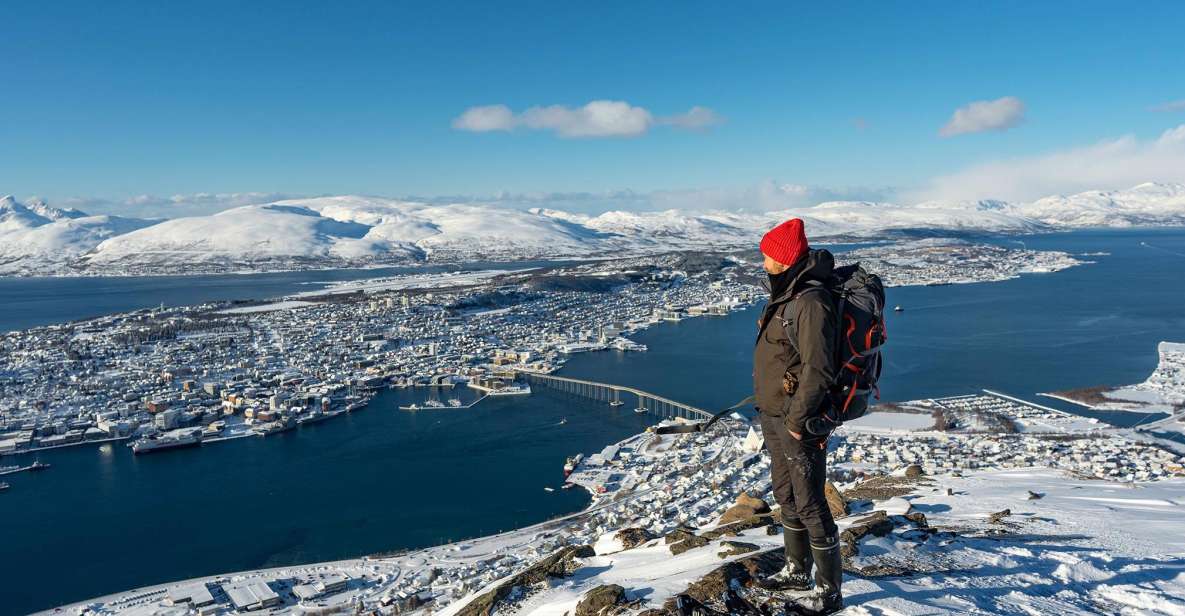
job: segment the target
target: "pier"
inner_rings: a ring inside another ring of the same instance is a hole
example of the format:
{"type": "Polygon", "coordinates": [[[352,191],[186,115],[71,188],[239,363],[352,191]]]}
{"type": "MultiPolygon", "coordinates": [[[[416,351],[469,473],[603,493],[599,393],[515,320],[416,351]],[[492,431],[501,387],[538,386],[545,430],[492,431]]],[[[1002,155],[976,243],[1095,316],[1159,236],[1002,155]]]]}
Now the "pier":
{"type": "Polygon", "coordinates": [[[644,409],[649,414],[667,418],[682,418],[692,420],[704,420],[712,418],[712,413],[696,407],[632,387],[532,372],[523,371],[519,373],[529,383],[547,386],[571,394],[610,404],[623,403],[622,394],[633,395],[638,400],[634,409],[644,409]]]}

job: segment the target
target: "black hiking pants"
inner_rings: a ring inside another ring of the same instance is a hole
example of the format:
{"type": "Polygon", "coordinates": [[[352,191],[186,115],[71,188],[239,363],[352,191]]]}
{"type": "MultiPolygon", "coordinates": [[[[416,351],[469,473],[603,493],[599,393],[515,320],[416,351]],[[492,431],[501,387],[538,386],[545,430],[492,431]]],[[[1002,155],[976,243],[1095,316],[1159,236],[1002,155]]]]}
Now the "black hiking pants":
{"type": "Polygon", "coordinates": [[[790,434],[782,417],[775,417],[759,412],[759,418],[767,448],[771,458],[771,476],[774,495],[781,508],[784,526],[793,529],[805,528],[814,545],[827,545],[836,536],[837,528],[825,497],[826,469],[826,447],[820,448],[821,439],[805,435],[801,442],[790,434]]]}

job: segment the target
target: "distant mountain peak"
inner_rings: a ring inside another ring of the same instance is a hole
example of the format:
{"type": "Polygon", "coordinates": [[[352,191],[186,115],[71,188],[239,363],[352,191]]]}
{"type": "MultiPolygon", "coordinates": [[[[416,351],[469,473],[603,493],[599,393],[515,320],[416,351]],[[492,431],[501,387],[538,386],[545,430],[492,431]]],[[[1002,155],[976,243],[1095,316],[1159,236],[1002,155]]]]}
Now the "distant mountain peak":
{"type": "Polygon", "coordinates": [[[1018,203],[987,199],[975,201],[934,201],[909,205],[869,201],[834,201],[778,211],[608,211],[595,216],[543,208],[524,210],[474,202],[443,204],[351,195],[282,200],[233,208],[211,215],[161,221],[87,215],[79,210],[54,208],[40,198],[23,205],[10,195],[0,198],[0,274],[217,272],[228,268],[260,270],[297,267],[349,267],[425,259],[458,261],[588,257],[676,251],[754,248],[762,233],[789,217],[803,218],[811,239],[884,239],[908,231],[930,236],[996,233],[1034,233],[1056,228],[1149,225],[1185,225],[1185,185],[1149,182],[1125,190],[1085,192],[1018,203]]]}

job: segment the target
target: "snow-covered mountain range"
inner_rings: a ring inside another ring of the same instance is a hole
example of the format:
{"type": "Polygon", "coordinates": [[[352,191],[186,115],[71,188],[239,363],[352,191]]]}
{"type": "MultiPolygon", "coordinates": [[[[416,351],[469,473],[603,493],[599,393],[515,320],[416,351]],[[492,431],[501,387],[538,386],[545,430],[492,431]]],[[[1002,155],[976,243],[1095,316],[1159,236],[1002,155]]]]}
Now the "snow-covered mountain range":
{"type": "Polygon", "coordinates": [[[520,210],[480,203],[434,204],[373,197],[347,196],[288,200],[234,208],[207,216],[154,220],[89,215],[74,209],[56,209],[39,200],[21,204],[11,197],[0,198],[0,275],[67,275],[149,273],[178,273],[359,266],[432,260],[504,260],[615,255],[684,249],[714,249],[753,246],[763,231],[789,217],[802,217],[812,239],[876,239],[917,232],[935,235],[986,233],[1031,233],[1054,229],[1100,226],[1185,225],[1185,185],[1148,183],[1123,191],[1095,191],[1022,203],[993,201],[920,203],[913,205],[854,201],[828,202],[809,207],[772,212],[641,212],[611,211],[595,216],[545,209],[520,210]]]}

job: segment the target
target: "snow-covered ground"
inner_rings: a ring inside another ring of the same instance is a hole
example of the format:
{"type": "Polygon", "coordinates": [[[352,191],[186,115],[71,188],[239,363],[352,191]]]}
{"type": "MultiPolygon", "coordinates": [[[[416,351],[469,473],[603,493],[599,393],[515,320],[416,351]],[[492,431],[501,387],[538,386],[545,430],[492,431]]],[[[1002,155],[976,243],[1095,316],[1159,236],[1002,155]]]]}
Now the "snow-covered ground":
{"type": "Polygon", "coordinates": [[[887,434],[928,430],[935,426],[935,418],[929,414],[919,413],[873,412],[858,419],[844,424],[844,431],[879,434],[887,434]]]}
{"type": "Polygon", "coordinates": [[[1031,203],[975,202],[930,202],[911,205],[867,202],[828,202],[809,207],[769,212],[610,211],[594,216],[544,209],[520,210],[480,203],[439,204],[361,196],[320,197],[238,207],[214,214],[161,221],[87,215],[76,210],[55,209],[38,200],[23,205],[11,197],[0,198],[0,274],[88,275],[198,273],[369,266],[379,264],[459,260],[508,260],[652,253],[676,250],[718,250],[754,246],[761,233],[786,218],[801,217],[811,238],[880,239],[919,229],[935,235],[970,233],[1027,233],[1092,226],[1185,225],[1185,184],[1143,184],[1128,190],[1048,197],[1031,203]]]}
{"type": "Polygon", "coordinates": [[[248,314],[262,312],[268,312],[278,310],[285,310],[295,308],[299,308],[317,305],[317,302],[313,302],[297,300],[284,300],[241,307],[226,309],[217,312],[221,314],[248,314]]]}

